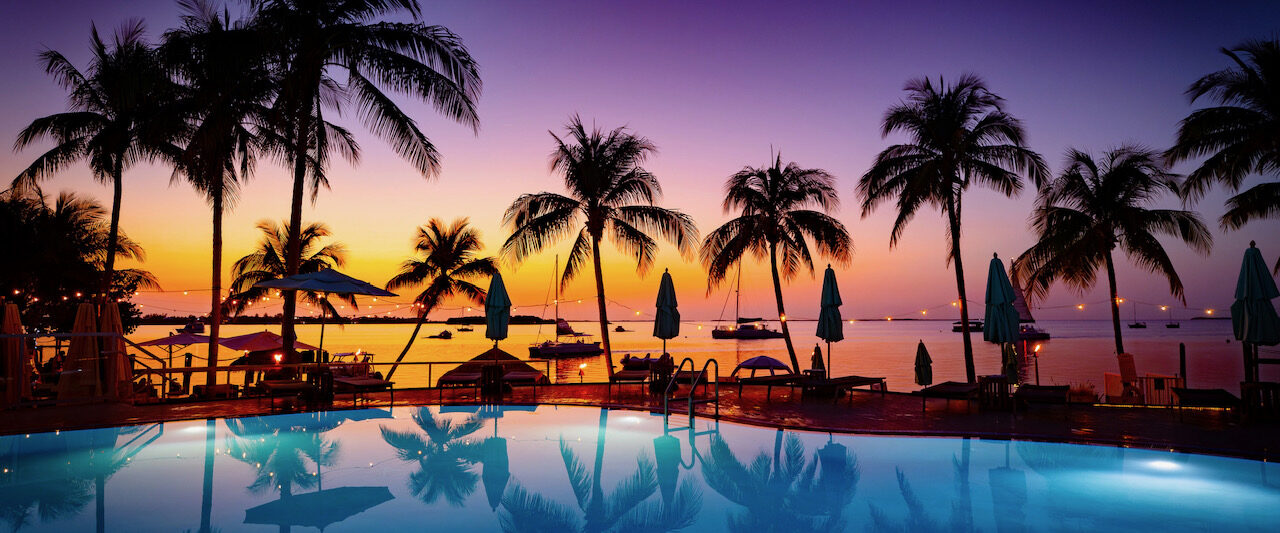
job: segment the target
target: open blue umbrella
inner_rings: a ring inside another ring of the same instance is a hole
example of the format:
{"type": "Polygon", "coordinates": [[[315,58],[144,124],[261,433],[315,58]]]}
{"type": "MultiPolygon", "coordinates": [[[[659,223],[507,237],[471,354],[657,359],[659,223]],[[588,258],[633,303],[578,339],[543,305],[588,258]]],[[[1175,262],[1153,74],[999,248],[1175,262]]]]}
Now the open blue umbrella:
{"type": "Polygon", "coordinates": [[[675,290],[672,278],[668,271],[664,270],[661,280],[656,302],[656,309],[653,336],[663,339],[663,354],[667,352],[666,341],[679,336],[680,324],[680,318],[675,290]]]}
{"type": "Polygon", "coordinates": [[[816,335],[827,342],[827,362],[826,369],[830,373],[831,365],[831,343],[840,341],[844,339],[843,330],[843,321],[839,311],[842,301],[833,269],[828,265],[824,273],[824,278],[820,301],[820,312],[817,327],[816,335]]]}
{"type": "Polygon", "coordinates": [[[1245,363],[1245,381],[1257,381],[1257,345],[1273,346],[1280,343],[1280,319],[1271,300],[1278,297],[1280,293],[1255,242],[1250,241],[1250,246],[1245,252],[1235,292],[1235,301],[1231,307],[1231,314],[1234,337],[1243,342],[1245,363]]]}
{"type": "Polygon", "coordinates": [[[500,273],[495,273],[492,277],[485,301],[486,325],[485,338],[493,339],[495,348],[498,341],[507,338],[512,303],[508,295],[500,273]]]}

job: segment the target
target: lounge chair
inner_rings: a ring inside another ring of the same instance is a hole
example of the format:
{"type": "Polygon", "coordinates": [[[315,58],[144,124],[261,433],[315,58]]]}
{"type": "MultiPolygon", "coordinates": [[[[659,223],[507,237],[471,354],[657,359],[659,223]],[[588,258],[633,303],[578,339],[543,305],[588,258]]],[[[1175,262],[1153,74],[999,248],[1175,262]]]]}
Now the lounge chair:
{"type": "MultiPolygon", "coordinates": [[[[862,386],[868,386],[870,390],[874,391],[878,388],[882,395],[886,392],[886,378],[882,377],[847,376],[832,378],[823,378],[807,377],[803,381],[803,391],[820,393],[824,396],[830,394],[834,401],[838,400],[841,392],[849,391],[862,386]]],[[[850,402],[852,402],[852,394],[849,394],[850,402]]]]}
{"type": "Polygon", "coordinates": [[[741,397],[744,385],[766,386],[766,399],[770,401],[772,388],[776,386],[785,386],[793,388],[804,380],[803,376],[790,373],[785,374],[780,374],[764,376],[734,377],[738,387],[738,393],[741,397]]]}
{"type": "Polygon", "coordinates": [[[624,370],[616,371],[609,379],[609,395],[612,396],[613,384],[621,385],[627,383],[641,384],[641,391],[650,378],[651,371],[647,369],[642,370],[637,369],[624,370]]]}
{"type": "Polygon", "coordinates": [[[542,372],[536,371],[511,370],[504,373],[501,379],[504,385],[509,387],[520,386],[531,386],[536,399],[537,385],[546,383],[546,377],[542,372]]]}
{"type": "Polygon", "coordinates": [[[482,374],[479,372],[450,372],[441,376],[437,381],[437,387],[439,394],[440,401],[443,401],[443,390],[446,388],[474,388],[478,396],[480,390],[482,374]]]}
{"type": "Polygon", "coordinates": [[[924,412],[926,407],[926,400],[930,397],[947,399],[948,403],[953,399],[966,400],[967,406],[971,405],[972,401],[978,398],[979,392],[979,384],[962,382],[949,381],[926,387],[917,392],[922,398],[922,412],[924,412]]]}
{"type": "Polygon", "coordinates": [[[333,380],[335,387],[335,393],[352,393],[353,404],[358,405],[360,399],[364,398],[364,394],[371,392],[389,391],[391,404],[394,405],[394,383],[387,380],[368,376],[335,376],[333,380]]]}
{"type": "Polygon", "coordinates": [[[1223,389],[1198,389],[1175,387],[1171,389],[1179,409],[1179,416],[1181,420],[1184,407],[1205,407],[1232,410],[1240,408],[1240,400],[1229,392],[1223,389]]]}
{"type": "Polygon", "coordinates": [[[1015,410],[1020,403],[1026,409],[1031,403],[1068,405],[1070,389],[1069,385],[1044,386],[1040,385],[1023,384],[1018,386],[1012,396],[1015,403],[1015,410]]]}
{"type": "Polygon", "coordinates": [[[263,380],[258,383],[258,385],[270,400],[270,407],[273,412],[276,406],[275,399],[281,397],[301,397],[312,393],[316,389],[310,384],[301,380],[263,380]]]}

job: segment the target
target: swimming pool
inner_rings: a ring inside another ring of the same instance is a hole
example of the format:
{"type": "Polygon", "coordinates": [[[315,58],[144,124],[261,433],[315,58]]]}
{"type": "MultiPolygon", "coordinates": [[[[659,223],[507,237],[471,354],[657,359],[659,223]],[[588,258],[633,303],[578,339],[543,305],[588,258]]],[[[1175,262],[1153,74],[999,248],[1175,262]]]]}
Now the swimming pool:
{"type": "Polygon", "coordinates": [[[663,418],[648,413],[578,407],[403,407],[188,422],[0,437],[0,527],[30,531],[378,531],[423,530],[452,532],[673,531],[1039,531],[1273,531],[1280,518],[1280,466],[1250,460],[1110,447],[976,439],[879,437],[785,431],[699,419],[693,428],[664,432],[663,418]]]}

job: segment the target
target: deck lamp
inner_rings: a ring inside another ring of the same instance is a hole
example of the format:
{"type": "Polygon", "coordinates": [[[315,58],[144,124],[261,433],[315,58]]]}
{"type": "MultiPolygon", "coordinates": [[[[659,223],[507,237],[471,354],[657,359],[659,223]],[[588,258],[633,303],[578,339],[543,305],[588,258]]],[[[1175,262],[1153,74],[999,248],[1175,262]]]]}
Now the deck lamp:
{"type": "Polygon", "coordinates": [[[1036,385],[1040,385],[1040,378],[1038,366],[1038,354],[1042,348],[1042,344],[1035,344],[1033,351],[1033,358],[1035,363],[1035,367],[1036,385]]]}

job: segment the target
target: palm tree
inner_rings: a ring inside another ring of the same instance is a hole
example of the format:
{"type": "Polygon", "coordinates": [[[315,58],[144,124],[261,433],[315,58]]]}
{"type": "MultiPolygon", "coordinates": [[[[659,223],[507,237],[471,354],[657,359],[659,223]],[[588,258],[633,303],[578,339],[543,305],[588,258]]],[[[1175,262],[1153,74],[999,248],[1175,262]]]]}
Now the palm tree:
{"type": "Polygon", "coordinates": [[[231,433],[226,440],[226,455],[254,467],[255,473],[252,483],[247,487],[252,493],[266,493],[277,492],[283,497],[291,497],[296,489],[309,489],[318,486],[321,481],[319,469],[337,463],[340,450],[339,443],[324,436],[322,430],[281,426],[267,418],[259,417],[247,417],[225,420],[228,429],[231,433]]]}
{"type": "Polygon", "coordinates": [[[853,498],[860,475],[856,457],[840,444],[830,443],[807,461],[804,445],[796,435],[777,430],[772,457],[762,450],[753,460],[745,464],[736,457],[726,441],[718,435],[712,437],[707,457],[703,461],[702,474],[707,485],[728,500],[742,507],[744,511],[728,516],[728,530],[761,533],[777,531],[845,531],[847,525],[841,516],[843,509],[853,498]]]}
{"type": "Polygon", "coordinates": [[[477,304],[482,303],[485,297],[485,291],[471,281],[497,274],[497,268],[493,258],[475,258],[483,246],[479,232],[470,227],[467,218],[461,218],[446,227],[443,221],[433,218],[424,226],[420,227],[414,245],[416,256],[406,260],[401,266],[400,270],[387,284],[388,291],[428,284],[413,300],[418,309],[418,320],[406,345],[387,374],[387,380],[391,377],[417,337],[421,327],[429,313],[447,299],[459,295],[477,304]]]}
{"type": "MultiPolygon", "coordinates": [[[[274,63],[281,80],[275,106],[281,158],[293,168],[293,183],[290,222],[290,243],[301,243],[303,185],[311,179],[313,199],[318,187],[325,183],[325,168],[333,149],[352,161],[358,158],[358,147],[349,132],[324,121],[325,111],[341,112],[342,103],[351,104],[370,131],[384,139],[421,174],[431,178],[439,169],[439,153],[412,118],[398,107],[387,91],[412,96],[431,104],[441,115],[477,130],[478,126],[476,103],[481,87],[477,65],[457,35],[443,27],[420,23],[421,10],[416,0],[383,1],[379,0],[324,1],[304,0],[257,0],[260,25],[276,38],[274,63]],[[413,22],[383,22],[380,18],[409,15],[413,22]],[[346,82],[340,84],[333,76],[340,71],[346,82]]],[[[285,292],[283,330],[285,352],[291,351],[296,337],[293,326],[296,303],[294,291],[285,292]]],[[[286,275],[300,273],[301,253],[297,247],[286,250],[286,275]]]]}
{"type": "Polygon", "coordinates": [[[86,161],[95,179],[113,185],[113,195],[105,267],[101,275],[101,295],[106,298],[113,280],[119,229],[124,170],[139,162],[152,160],[164,154],[164,147],[173,124],[164,119],[170,115],[161,111],[172,93],[171,85],[153,50],[144,39],[144,26],[141,20],[130,20],[121,26],[110,45],[101,39],[95,27],[91,27],[91,63],[83,73],[61,53],[48,49],[39,54],[46,70],[59,85],[70,93],[68,111],[35,119],[20,132],[15,142],[15,149],[19,150],[46,138],[54,142],[56,146],[40,155],[12,181],[15,188],[29,187],[82,160],[86,161]]]}
{"type": "Polygon", "coordinates": [[[813,240],[819,254],[846,265],[850,260],[853,248],[852,241],[844,225],[829,214],[838,209],[839,201],[832,175],[821,169],[805,169],[792,162],[783,167],[779,153],[769,167],[746,167],[729,177],[725,185],[724,213],[739,212],[739,216],[727,222],[709,234],[701,247],[701,260],[708,270],[708,292],[726,279],[729,269],[749,252],[757,259],[769,258],[777,309],[786,345],[793,369],[800,369],[787,324],[781,286],[782,279],[792,280],[803,267],[812,276],[814,271],[812,257],[806,238],[813,240]],[[781,277],[779,270],[779,253],[782,261],[781,277]]]}
{"type": "Polygon", "coordinates": [[[906,100],[889,108],[882,121],[882,137],[900,131],[910,137],[908,142],[888,147],[878,155],[871,168],[859,179],[858,190],[862,200],[862,217],[866,219],[876,207],[887,201],[896,200],[898,213],[890,237],[890,247],[895,247],[907,224],[922,206],[931,206],[942,210],[948,221],[948,263],[954,262],[968,382],[976,381],[969,326],[968,303],[960,243],[963,193],[974,183],[993,189],[1011,198],[1022,190],[1024,173],[1038,186],[1048,178],[1049,170],[1041,157],[1026,147],[1024,130],[1018,120],[1003,110],[1003,99],[988,90],[984,81],[975,75],[965,74],[949,86],[940,78],[937,84],[928,78],[912,79],[905,84],[906,100]]]}
{"type": "MultiPolygon", "coordinates": [[[[257,282],[285,277],[284,252],[288,245],[291,232],[287,223],[282,226],[263,220],[256,225],[263,235],[254,251],[236,261],[232,267],[233,280],[231,284],[232,294],[224,304],[231,313],[240,314],[254,301],[259,301],[269,296],[270,289],[254,287],[257,282]]],[[[311,223],[300,232],[301,243],[299,247],[304,258],[298,272],[307,273],[344,266],[347,250],[343,244],[335,242],[322,245],[321,240],[332,235],[329,229],[324,223],[311,223]]],[[[302,299],[312,305],[319,306],[330,316],[341,317],[327,297],[315,292],[302,291],[302,299]]],[[[331,295],[355,307],[356,303],[352,295],[331,295]]]]}
{"type": "Polygon", "coordinates": [[[425,503],[432,504],[442,497],[451,505],[459,508],[474,491],[481,477],[471,467],[480,460],[479,442],[466,438],[483,427],[483,420],[477,415],[469,416],[459,423],[446,419],[439,419],[426,407],[421,407],[413,412],[412,419],[422,432],[403,432],[384,427],[380,428],[384,441],[395,449],[397,457],[403,461],[417,462],[418,470],[409,474],[409,486],[412,494],[425,503]]]}
{"type": "Polygon", "coordinates": [[[635,257],[639,274],[643,274],[653,265],[657,244],[651,234],[658,234],[676,246],[682,254],[689,254],[697,237],[697,229],[691,217],[679,211],[656,206],[655,202],[661,197],[661,188],[656,177],[640,166],[657,149],[648,139],[634,135],[622,127],[606,132],[596,128],[588,131],[576,114],[566,127],[568,134],[564,139],[551,132],[557,146],[551,155],[551,171],[562,173],[569,195],[546,192],[521,195],[504,213],[504,224],[513,232],[502,246],[502,254],[517,263],[575,232],[576,236],[559,282],[563,288],[579,273],[590,255],[594,268],[600,327],[608,372],[612,377],[613,369],[599,244],[608,234],[620,250],[635,257]]]}
{"type": "Polygon", "coordinates": [[[234,203],[239,183],[249,178],[262,142],[255,130],[266,122],[274,85],[260,33],[251,27],[252,21],[231,20],[227,11],[220,16],[215,5],[205,0],[182,0],[182,26],[166,32],[160,56],[184,86],[179,107],[189,118],[189,131],[185,136],[185,147],[178,153],[174,174],[175,179],[185,179],[210,202],[212,210],[212,252],[210,305],[207,384],[215,382],[222,308],[222,212],[234,203]]]}
{"type": "Polygon", "coordinates": [[[1013,272],[1032,300],[1042,298],[1057,279],[1082,293],[1093,286],[1098,268],[1105,267],[1108,281],[1116,354],[1124,353],[1121,332],[1113,253],[1119,248],[1141,267],[1168,280],[1171,294],[1185,303],[1183,285],[1157,234],[1177,237],[1197,251],[1208,253],[1212,243],[1212,237],[1196,212],[1178,210],[1149,209],[1145,206],[1157,199],[1162,192],[1176,194],[1179,189],[1178,177],[1168,172],[1156,151],[1129,144],[1107,152],[1098,161],[1088,152],[1068,150],[1065,170],[1040,192],[1031,223],[1038,233],[1038,242],[1014,261],[1013,272]]]}
{"type": "MultiPolygon", "coordinates": [[[[1214,182],[1224,184],[1233,192],[1238,192],[1245,178],[1254,174],[1270,175],[1273,180],[1280,177],[1280,112],[1280,40],[1249,40],[1233,48],[1220,50],[1235,63],[1233,67],[1206,75],[1191,85],[1186,92],[1192,103],[1206,97],[1218,105],[1194,111],[1180,123],[1176,144],[1164,154],[1171,163],[1193,158],[1208,157],[1183,182],[1182,196],[1188,200],[1198,200],[1214,182]]],[[[1238,229],[1251,220],[1273,218],[1280,212],[1280,180],[1259,184],[1227,200],[1227,212],[1219,220],[1223,228],[1238,229]]],[[[1274,269],[1280,273],[1280,261],[1274,269]]]]}

